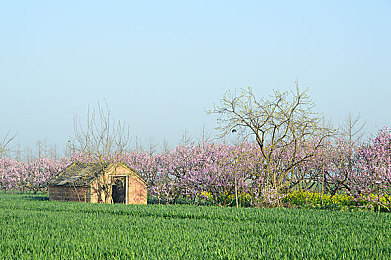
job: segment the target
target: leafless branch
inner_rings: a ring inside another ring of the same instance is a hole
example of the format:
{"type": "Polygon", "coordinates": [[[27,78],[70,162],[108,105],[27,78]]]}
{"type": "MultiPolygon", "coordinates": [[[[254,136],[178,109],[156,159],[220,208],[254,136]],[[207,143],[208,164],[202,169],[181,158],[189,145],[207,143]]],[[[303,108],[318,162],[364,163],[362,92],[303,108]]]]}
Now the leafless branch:
{"type": "Polygon", "coordinates": [[[17,134],[11,135],[10,132],[6,132],[8,133],[4,136],[3,140],[1,140],[0,145],[0,156],[5,156],[5,154],[10,152],[11,150],[11,148],[9,146],[12,141],[16,138],[17,134]]]}
{"type": "Polygon", "coordinates": [[[234,132],[241,132],[246,133],[247,137],[252,136],[257,144],[262,155],[262,160],[265,165],[264,175],[274,188],[280,189],[285,187],[290,184],[289,176],[293,176],[291,173],[301,164],[309,160],[322,145],[324,140],[328,137],[332,136],[336,133],[332,128],[323,124],[322,118],[318,114],[313,112],[314,104],[307,94],[308,90],[300,91],[297,81],[295,91],[285,92],[274,91],[270,97],[257,100],[251,88],[246,89],[242,89],[239,95],[234,94],[229,91],[224,95],[219,105],[215,105],[209,113],[218,114],[218,126],[217,128],[220,132],[220,137],[224,137],[234,132]],[[277,150],[279,154],[290,153],[290,161],[285,161],[280,157],[275,157],[277,150]],[[313,147],[306,149],[311,141],[313,147]]]}

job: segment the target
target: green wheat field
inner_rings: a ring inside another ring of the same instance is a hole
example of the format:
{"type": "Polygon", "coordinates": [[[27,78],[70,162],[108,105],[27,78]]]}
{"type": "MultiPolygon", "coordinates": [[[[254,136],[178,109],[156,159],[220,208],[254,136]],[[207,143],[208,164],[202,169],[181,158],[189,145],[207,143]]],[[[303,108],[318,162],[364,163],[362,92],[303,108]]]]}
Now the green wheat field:
{"type": "Polygon", "coordinates": [[[228,208],[181,205],[127,205],[87,204],[72,202],[54,202],[41,195],[8,195],[0,195],[0,259],[391,259],[391,214],[386,213],[337,211],[306,209],[294,209],[228,208]]]}

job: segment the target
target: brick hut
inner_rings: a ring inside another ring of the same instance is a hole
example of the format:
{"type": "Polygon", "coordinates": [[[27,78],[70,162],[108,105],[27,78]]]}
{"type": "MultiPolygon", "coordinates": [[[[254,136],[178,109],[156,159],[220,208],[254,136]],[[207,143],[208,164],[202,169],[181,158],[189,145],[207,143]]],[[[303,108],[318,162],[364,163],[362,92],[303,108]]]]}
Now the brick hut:
{"type": "Polygon", "coordinates": [[[72,201],[99,203],[112,203],[135,204],[147,204],[147,184],[136,172],[126,165],[121,163],[85,163],[76,161],[59,173],[52,179],[48,182],[49,192],[49,200],[72,201]]]}

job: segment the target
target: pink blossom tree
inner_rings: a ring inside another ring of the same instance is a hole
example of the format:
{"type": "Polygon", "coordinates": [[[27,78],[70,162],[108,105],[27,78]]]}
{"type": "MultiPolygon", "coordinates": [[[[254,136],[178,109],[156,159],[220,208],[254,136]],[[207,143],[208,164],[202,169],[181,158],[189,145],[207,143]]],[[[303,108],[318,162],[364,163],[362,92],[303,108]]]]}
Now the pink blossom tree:
{"type": "Polygon", "coordinates": [[[356,167],[350,176],[349,181],[350,188],[350,193],[358,199],[364,198],[368,201],[380,206],[386,207],[390,211],[391,179],[391,131],[387,128],[379,130],[379,131],[375,138],[371,139],[369,143],[361,146],[357,154],[356,163],[356,167]]]}

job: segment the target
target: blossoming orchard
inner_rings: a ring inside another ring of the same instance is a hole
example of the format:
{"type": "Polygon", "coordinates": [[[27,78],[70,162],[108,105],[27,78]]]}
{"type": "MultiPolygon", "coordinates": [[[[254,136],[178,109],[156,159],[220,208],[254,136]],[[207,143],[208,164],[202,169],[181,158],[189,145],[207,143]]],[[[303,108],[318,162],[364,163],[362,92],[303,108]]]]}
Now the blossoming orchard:
{"type": "MultiPolygon", "coordinates": [[[[342,192],[359,200],[366,200],[388,208],[390,204],[391,170],[391,132],[386,128],[379,131],[376,136],[367,142],[353,147],[348,141],[343,139],[332,140],[324,140],[324,145],[318,150],[314,156],[299,166],[294,168],[282,179],[283,189],[277,191],[271,184],[270,176],[266,174],[264,169],[265,163],[256,145],[248,142],[238,145],[204,142],[188,145],[178,145],[173,149],[166,152],[151,154],[144,151],[132,151],[114,159],[124,162],[134,169],[147,181],[149,194],[163,203],[175,203],[182,198],[194,202],[206,201],[221,206],[235,205],[236,195],[241,205],[265,206],[277,206],[288,192],[300,190],[322,192],[333,196],[342,192]]],[[[0,184],[3,191],[16,191],[21,192],[46,190],[45,182],[75,160],[90,160],[82,154],[75,154],[72,158],[54,159],[42,158],[29,161],[20,161],[10,158],[0,158],[0,184]]],[[[275,150],[273,156],[281,159],[279,163],[283,165],[292,160],[289,153],[275,150]]],[[[276,164],[272,170],[278,171],[281,166],[276,164]]],[[[304,156],[298,152],[297,157],[304,156]]],[[[308,144],[307,149],[312,145],[308,144]]]]}
{"type": "Polygon", "coordinates": [[[285,93],[276,92],[270,99],[256,100],[250,89],[235,97],[229,93],[223,97],[222,103],[209,112],[219,114],[219,128],[223,137],[236,132],[241,135],[241,141],[234,143],[201,141],[196,143],[185,143],[158,153],[129,149],[125,126],[111,121],[108,111],[99,108],[98,117],[93,113],[89,121],[101,117],[99,122],[88,121],[88,128],[76,131],[76,136],[72,143],[73,152],[70,156],[59,159],[42,158],[23,160],[17,160],[3,155],[0,159],[0,186],[4,193],[8,192],[47,191],[47,181],[74,161],[95,162],[119,161],[126,164],[139,173],[147,183],[149,199],[162,203],[205,203],[222,206],[255,206],[272,207],[290,205],[292,194],[306,194],[305,203],[315,192],[320,199],[317,203],[322,206],[334,198],[344,195],[357,206],[390,210],[391,186],[391,131],[387,128],[381,129],[368,140],[354,139],[354,122],[350,125],[346,135],[336,134],[341,132],[321,124],[322,119],[311,110],[312,104],[305,92],[301,92],[297,86],[297,92],[285,93]]]}

